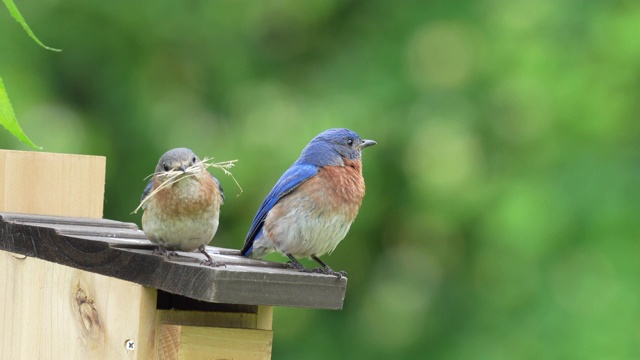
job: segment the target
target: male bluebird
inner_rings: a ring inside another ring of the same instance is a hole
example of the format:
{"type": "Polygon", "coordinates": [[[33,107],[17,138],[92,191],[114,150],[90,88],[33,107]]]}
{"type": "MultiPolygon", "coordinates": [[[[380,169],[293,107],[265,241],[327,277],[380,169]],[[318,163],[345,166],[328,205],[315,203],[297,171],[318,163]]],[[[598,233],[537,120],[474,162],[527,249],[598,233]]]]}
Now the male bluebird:
{"type": "Polygon", "coordinates": [[[177,148],[168,151],[160,158],[153,177],[148,183],[142,195],[142,201],[163,183],[169,180],[169,176],[177,170],[183,173],[177,176],[177,181],[152,195],[143,206],[142,226],[145,233],[150,240],[159,245],[158,252],[170,256],[175,254],[175,250],[191,252],[197,249],[208,258],[204,263],[211,266],[224,265],[213,260],[205,250],[205,246],[211,241],[217,230],[219,222],[219,206],[224,203],[224,194],[218,180],[205,169],[200,160],[189,148],[177,148]]]}
{"type": "Polygon", "coordinates": [[[260,207],[247,234],[241,254],[254,258],[261,258],[275,250],[284,254],[291,260],[290,265],[300,271],[311,272],[320,272],[341,277],[347,273],[334,271],[318,258],[334,250],[338,244],[346,235],[360,208],[365,191],[361,160],[363,148],[377,144],[372,140],[363,140],[353,131],[346,129],[329,129],[316,136],[303,150],[300,156],[282,176],[270,192],[260,207]],[[295,257],[310,257],[323,267],[312,270],[307,269],[297,261],[295,257]]]}

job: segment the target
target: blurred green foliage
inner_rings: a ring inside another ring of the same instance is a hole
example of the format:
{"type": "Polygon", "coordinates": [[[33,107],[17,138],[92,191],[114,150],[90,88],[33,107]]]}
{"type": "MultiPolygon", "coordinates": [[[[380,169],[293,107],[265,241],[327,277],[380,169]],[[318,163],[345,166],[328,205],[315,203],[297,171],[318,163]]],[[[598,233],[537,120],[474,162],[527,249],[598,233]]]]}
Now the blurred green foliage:
{"type": "Polygon", "coordinates": [[[0,75],[0,125],[22,142],[36,149],[42,149],[31,142],[31,141],[22,130],[18,122],[3,82],[0,75]]]}
{"type": "MultiPolygon", "coordinates": [[[[222,160],[240,159],[233,173],[245,189],[241,196],[230,178],[216,172],[228,195],[214,245],[238,249],[263,197],[312,136],[329,127],[348,127],[379,144],[364,151],[364,173],[368,188],[363,207],[347,238],[326,261],[335,269],[350,272],[344,311],[276,308],[273,359],[395,358],[478,359],[640,359],[640,302],[638,234],[640,155],[640,3],[633,1],[387,1],[158,1],[148,2],[57,0],[17,4],[43,40],[66,49],[61,55],[40,51],[7,14],[0,13],[0,68],[25,131],[48,151],[107,155],[105,218],[139,222],[140,215],[130,215],[159,156],[170,147],[188,146],[198,154],[222,160]]],[[[27,148],[0,131],[0,144],[6,148],[27,148]]]]}
{"type": "MultiPolygon", "coordinates": [[[[19,125],[5,87],[1,77],[0,78],[0,124],[9,132],[25,144],[37,149],[41,149],[41,147],[37,146],[28,138],[19,125]]],[[[22,27],[25,31],[37,44],[46,49],[54,51],[61,51],[59,50],[45,46],[35,35],[26,22],[12,0],[3,0],[5,6],[11,15],[22,27]]]]}

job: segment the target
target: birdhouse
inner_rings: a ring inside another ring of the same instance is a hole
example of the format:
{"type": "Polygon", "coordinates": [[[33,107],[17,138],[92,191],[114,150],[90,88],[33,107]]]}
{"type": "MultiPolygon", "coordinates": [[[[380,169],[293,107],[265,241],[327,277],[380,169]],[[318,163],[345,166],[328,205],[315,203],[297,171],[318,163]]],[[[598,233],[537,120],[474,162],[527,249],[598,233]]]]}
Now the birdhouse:
{"type": "Polygon", "coordinates": [[[207,247],[214,259],[224,262],[227,267],[211,267],[199,265],[204,258],[200,253],[185,253],[170,259],[152,253],[154,247],[135,224],[102,218],[106,159],[102,157],[14,151],[0,151],[0,259],[0,327],[0,359],[267,359],[271,358],[273,305],[322,309],[342,309],[347,278],[299,272],[286,268],[284,264],[246,259],[236,250],[207,247]]]}

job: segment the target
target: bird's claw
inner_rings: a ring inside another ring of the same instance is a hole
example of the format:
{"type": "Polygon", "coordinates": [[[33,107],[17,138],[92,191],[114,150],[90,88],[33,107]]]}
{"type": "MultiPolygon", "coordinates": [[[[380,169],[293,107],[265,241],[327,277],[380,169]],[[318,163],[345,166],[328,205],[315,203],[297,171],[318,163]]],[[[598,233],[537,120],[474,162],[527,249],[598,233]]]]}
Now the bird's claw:
{"type": "Polygon", "coordinates": [[[311,258],[322,266],[323,267],[315,268],[314,271],[315,272],[327,275],[332,275],[337,276],[338,279],[340,279],[344,276],[345,277],[347,277],[347,273],[344,271],[337,272],[333,270],[315,255],[311,256],[311,258]]]}
{"type": "Polygon", "coordinates": [[[310,269],[306,268],[299,264],[291,262],[287,262],[286,265],[290,268],[294,269],[301,272],[312,273],[322,274],[327,275],[333,275],[340,279],[343,277],[347,277],[347,272],[343,271],[335,271],[328,267],[318,267],[310,269]]]}
{"type": "Polygon", "coordinates": [[[313,269],[312,268],[312,272],[321,274],[330,275],[336,276],[339,280],[343,277],[347,277],[347,272],[345,271],[335,271],[328,267],[328,266],[326,267],[317,267],[313,269]]]}
{"type": "Polygon", "coordinates": [[[173,257],[179,257],[180,255],[175,251],[170,251],[163,247],[160,246],[153,250],[152,254],[157,255],[165,256],[168,258],[166,259],[171,259],[173,257]]]}
{"type": "Polygon", "coordinates": [[[153,250],[152,254],[157,255],[165,255],[167,252],[167,250],[162,247],[158,247],[153,250]]]}
{"type": "Polygon", "coordinates": [[[298,263],[290,261],[286,263],[287,267],[303,272],[310,272],[310,269],[308,269],[303,266],[299,263],[298,263]]]}
{"type": "Polygon", "coordinates": [[[200,264],[205,266],[216,267],[226,267],[226,264],[223,263],[219,261],[214,260],[207,252],[206,250],[206,246],[203,244],[197,249],[207,258],[200,263],[200,264]]]}
{"type": "Polygon", "coordinates": [[[206,259],[201,262],[200,265],[212,267],[226,267],[226,264],[222,262],[213,260],[214,259],[206,259]]]}

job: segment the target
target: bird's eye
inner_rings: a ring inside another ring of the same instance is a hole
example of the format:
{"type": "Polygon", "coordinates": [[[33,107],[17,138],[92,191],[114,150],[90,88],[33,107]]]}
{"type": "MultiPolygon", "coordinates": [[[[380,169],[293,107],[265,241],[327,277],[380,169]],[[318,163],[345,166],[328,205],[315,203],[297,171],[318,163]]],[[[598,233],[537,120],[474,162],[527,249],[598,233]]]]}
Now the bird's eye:
{"type": "Polygon", "coordinates": [[[353,145],[354,140],[350,138],[347,139],[347,143],[349,146],[353,145]]]}
{"type": "Polygon", "coordinates": [[[165,163],[163,163],[163,167],[164,171],[169,171],[169,166],[165,163]]]}
{"type": "Polygon", "coordinates": [[[196,156],[193,156],[191,160],[192,164],[196,164],[197,161],[196,156]]]}

